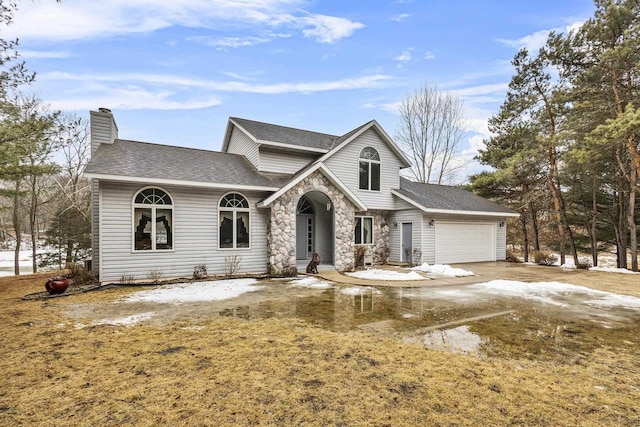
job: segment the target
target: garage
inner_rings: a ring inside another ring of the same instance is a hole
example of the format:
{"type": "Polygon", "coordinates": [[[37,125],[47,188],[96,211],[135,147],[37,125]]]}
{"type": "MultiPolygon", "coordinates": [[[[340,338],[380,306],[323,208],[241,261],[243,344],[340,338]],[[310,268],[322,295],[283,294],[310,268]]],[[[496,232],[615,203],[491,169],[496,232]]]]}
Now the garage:
{"type": "Polygon", "coordinates": [[[496,261],[496,223],[456,222],[447,222],[437,221],[435,225],[435,262],[438,264],[445,264],[469,262],[496,261]]]}

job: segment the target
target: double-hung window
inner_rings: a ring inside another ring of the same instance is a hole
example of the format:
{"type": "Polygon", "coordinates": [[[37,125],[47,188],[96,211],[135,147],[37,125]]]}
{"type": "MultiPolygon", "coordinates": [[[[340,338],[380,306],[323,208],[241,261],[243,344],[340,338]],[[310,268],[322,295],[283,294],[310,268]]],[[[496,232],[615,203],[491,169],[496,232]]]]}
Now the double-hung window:
{"type": "Polygon", "coordinates": [[[355,216],[355,244],[373,244],[373,217],[365,216],[355,216]]]}
{"type": "Polygon", "coordinates": [[[381,166],[380,157],[377,151],[371,147],[365,147],[361,152],[359,158],[359,190],[365,190],[380,191],[380,168],[381,166]]]}
{"type": "Polygon", "coordinates": [[[248,200],[242,195],[235,193],[229,193],[220,199],[219,208],[219,248],[223,249],[246,248],[250,248],[250,208],[248,200]]]}
{"type": "Polygon", "coordinates": [[[138,251],[173,250],[173,205],[172,200],[168,193],[158,188],[147,188],[139,191],[134,198],[134,218],[133,223],[134,245],[134,250],[138,251]]]}

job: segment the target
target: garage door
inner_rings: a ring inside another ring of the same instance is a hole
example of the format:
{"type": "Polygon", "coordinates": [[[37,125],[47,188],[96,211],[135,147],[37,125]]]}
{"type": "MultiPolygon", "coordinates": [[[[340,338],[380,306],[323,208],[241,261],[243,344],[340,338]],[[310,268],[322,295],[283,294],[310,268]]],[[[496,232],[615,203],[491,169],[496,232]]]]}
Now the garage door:
{"type": "Polygon", "coordinates": [[[492,223],[468,223],[442,222],[438,221],[435,225],[435,259],[437,264],[444,264],[468,262],[496,261],[496,225],[492,223]]]}

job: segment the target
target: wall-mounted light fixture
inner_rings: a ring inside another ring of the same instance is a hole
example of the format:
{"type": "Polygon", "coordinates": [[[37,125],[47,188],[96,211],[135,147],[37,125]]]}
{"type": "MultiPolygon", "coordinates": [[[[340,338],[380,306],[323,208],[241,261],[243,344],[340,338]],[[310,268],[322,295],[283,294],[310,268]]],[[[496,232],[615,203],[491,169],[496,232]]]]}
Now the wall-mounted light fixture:
{"type": "Polygon", "coordinates": [[[500,229],[501,228],[505,226],[505,222],[503,221],[502,220],[499,224],[500,229]]]}
{"type": "Polygon", "coordinates": [[[433,227],[435,223],[435,221],[436,220],[433,219],[429,220],[428,225],[431,227],[433,227]]]}
{"type": "Polygon", "coordinates": [[[398,224],[395,220],[393,223],[393,227],[396,228],[397,228],[398,224]]]}
{"type": "Polygon", "coordinates": [[[328,202],[326,206],[327,211],[330,211],[331,209],[331,202],[328,202]]]}

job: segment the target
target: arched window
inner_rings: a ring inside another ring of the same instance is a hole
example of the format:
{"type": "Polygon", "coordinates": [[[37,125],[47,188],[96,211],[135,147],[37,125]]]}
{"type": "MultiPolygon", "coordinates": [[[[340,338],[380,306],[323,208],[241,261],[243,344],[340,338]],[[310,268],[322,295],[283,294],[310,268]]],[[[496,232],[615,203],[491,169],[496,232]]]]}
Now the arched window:
{"type": "Polygon", "coordinates": [[[134,248],[135,251],[142,251],[169,250],[173,248],[173,203],[169,194],[163,190],[156,188],[146,188],[139,191],[134,198],[134,218],[133,222],[134,248]]]}
{"type": "Polygon", "coordinates": [[[380,191],[380,157],[377,151],[371,147],[365,147],[361,152],[359,158],[359,189],[364,190],[380,191]]]}
{"type": "Polygon", "coordinates": [[[302,196],[298,203],[297,208],[297,214],[314,214],[315,212],[313,205],[307,197],[303,196],[302,196]]]}
{"type": "Polygon", "coordinates": [[[221,198],[219,205],[219,248],[227,249],[236,248],[250,248],[250,207],[247,199],[242,195],[235,193],[230,193],[221,198]]]}

